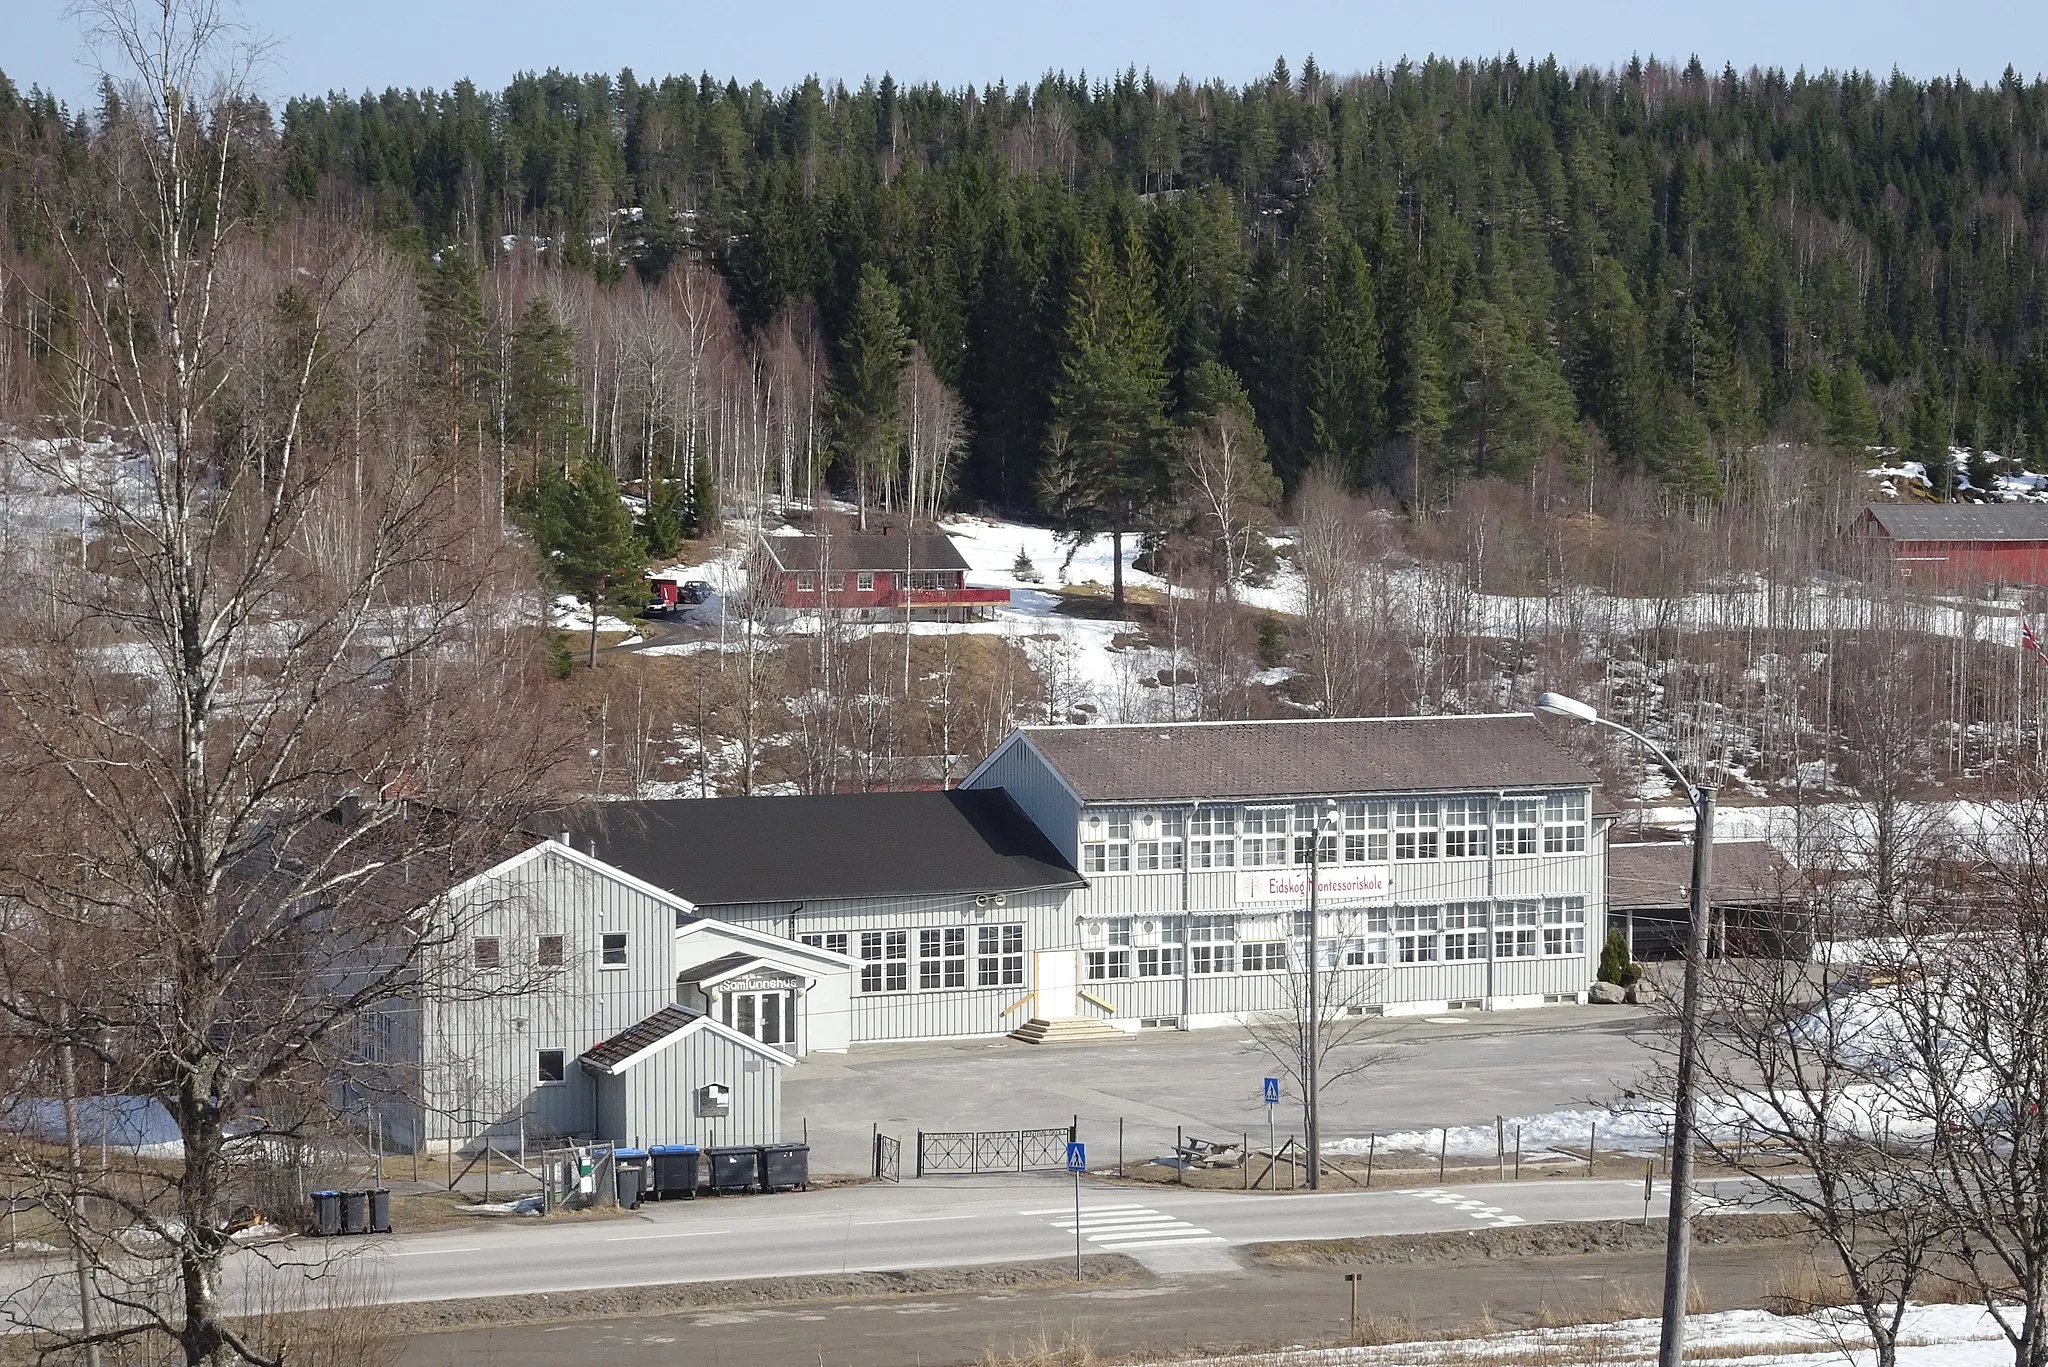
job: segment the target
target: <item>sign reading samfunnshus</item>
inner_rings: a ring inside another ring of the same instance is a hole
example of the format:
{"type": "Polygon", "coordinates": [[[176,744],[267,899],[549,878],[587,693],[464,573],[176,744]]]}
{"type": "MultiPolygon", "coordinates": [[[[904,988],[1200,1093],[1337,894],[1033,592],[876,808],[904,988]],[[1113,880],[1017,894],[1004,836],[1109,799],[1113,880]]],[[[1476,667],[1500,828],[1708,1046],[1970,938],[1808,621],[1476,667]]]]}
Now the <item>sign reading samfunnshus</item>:
{"type": "MultiPolygon", "coordinates": [[[[1318,902],[1327,907],[1385,900],[1392,898],[1391,868],[1388,864],[1348,865],[1322,869],[1317,880],[1318,902]]],[[[1303,867],[1242,871],[1237,876],[1237,899],[1238,903],[1287,902],[1304,904],[1308,898],[1309,870],[1303,867]]]]}

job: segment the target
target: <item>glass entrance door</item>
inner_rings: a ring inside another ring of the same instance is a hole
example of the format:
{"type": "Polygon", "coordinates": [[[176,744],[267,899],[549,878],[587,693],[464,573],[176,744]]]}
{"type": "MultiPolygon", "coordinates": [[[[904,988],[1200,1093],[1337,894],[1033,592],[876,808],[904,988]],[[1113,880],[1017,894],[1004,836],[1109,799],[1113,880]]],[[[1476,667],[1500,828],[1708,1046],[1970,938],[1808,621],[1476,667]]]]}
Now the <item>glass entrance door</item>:
{"type": "Polygon", "coordinates": [[[725,994],[724,1021],[740,1033],[769,1045],[786,1048],[796,1045],[797,1025],[793,993],[786,991],[745,991],[725,994]]]}

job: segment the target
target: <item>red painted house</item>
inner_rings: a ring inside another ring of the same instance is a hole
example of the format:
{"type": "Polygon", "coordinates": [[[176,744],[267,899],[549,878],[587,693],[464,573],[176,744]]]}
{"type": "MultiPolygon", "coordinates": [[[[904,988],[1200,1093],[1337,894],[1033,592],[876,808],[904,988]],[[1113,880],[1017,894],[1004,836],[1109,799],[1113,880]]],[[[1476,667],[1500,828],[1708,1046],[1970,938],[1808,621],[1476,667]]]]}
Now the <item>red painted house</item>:
{"type": "Polygon", "coordinates": [[[1942,584],[2003,584],[2048,586],[2048,504],[1901,503],[1868,505],[1852,530],[1875,545],[1883,546],[1902,575],[1915,581],[1942,584]]]}
{"type": "Polygon", "coordinates": [[[871,614],[929,611],[938,615],[961,616],[1010,603],[1009,589],[966,587],[967,563],[949,538],[936,533],[884,533],[838,533],[821,536],[763,536],[765,574],[774,577],[773,595],[782,607],[794,610],[829,609],[871,614]]]}

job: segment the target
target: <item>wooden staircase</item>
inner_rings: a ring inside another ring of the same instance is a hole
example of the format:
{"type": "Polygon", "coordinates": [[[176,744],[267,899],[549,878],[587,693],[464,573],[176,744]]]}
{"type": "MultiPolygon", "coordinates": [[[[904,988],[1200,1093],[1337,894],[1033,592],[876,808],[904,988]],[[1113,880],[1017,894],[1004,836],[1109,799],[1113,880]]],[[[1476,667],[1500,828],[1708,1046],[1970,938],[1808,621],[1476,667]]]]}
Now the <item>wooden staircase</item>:
{"type": "Polygon", "coordinates": [[[1029,1044],[1102,1042],[1128,1039],[1128,1033],[1118,1029],[1102,1019],[1077,1017],[1050,1019],[1034,1017],[1010,1034],[1009,1038],[1029,1044]]]}

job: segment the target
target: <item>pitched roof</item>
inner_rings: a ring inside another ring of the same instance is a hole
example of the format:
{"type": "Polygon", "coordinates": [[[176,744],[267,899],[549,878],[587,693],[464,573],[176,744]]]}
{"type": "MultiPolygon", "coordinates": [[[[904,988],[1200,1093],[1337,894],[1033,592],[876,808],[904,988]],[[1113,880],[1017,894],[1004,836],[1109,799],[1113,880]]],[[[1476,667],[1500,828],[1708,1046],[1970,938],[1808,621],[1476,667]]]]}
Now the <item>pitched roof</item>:
{"type": "MultiPolygon", "coordinates": [[[[1611,909],[1684,908],[1689,902],[1693,845],[1688,840],[1610,845],[1608,853],[1608,902],[1611,909]]],[[[1792,894],[1795,871],[1766,841],[1715,841],[1709,884],[1711,901],[1721,904],[1773,904],[1792,894]]]]}
{"type": "Polygon", "coordinates": [[[692,1030],[705,1030],[721,1036],[779,1065],[794,1062],[790,1057],[702,1014],[677,1005],[670,1005],[595,1046],[578,1058],[579,1064],[589,1073],[618,1075],[692,1030]]]}
{"type": "Polygon", "coordinates": [[[1891,539],[1917,541],[2048,541],[2048,503],[1985,504],[1961,503],[1932,503],[1870,504],[1866,511],[1891,539]]]}
{"type": "Polygon", "coordinates": [[[1554,742],[1533,714],[1105,726],[1024,726],[1016,735],[1036,749],[1084,802],[1128,802],[1275,798],[1383,792],[1585,786],[1598,783],[1593,770],[1554,742]]]}
{"type": "Polygon", "coordinates": [[[794,571],[819,570],[821,553],[826,557],[822,568],[828,572],[911,570],[966,570],[969,566],[949,537],[933,533],[920,533],[907,537],[899,534],[841,533],[821,538],[814,536],[768,536],[761,539],[779,568],[794,571]]]}
{"type": "Polygon", "coordinates": [[[784,797],[746,797],[593,803],[557,812],[535,825],[536,834],[566,831],[577,848],[698,905],[958,893],[992,893],[1082,886],[1085,882],[1005,792],[957,790],[784,797]]]}

